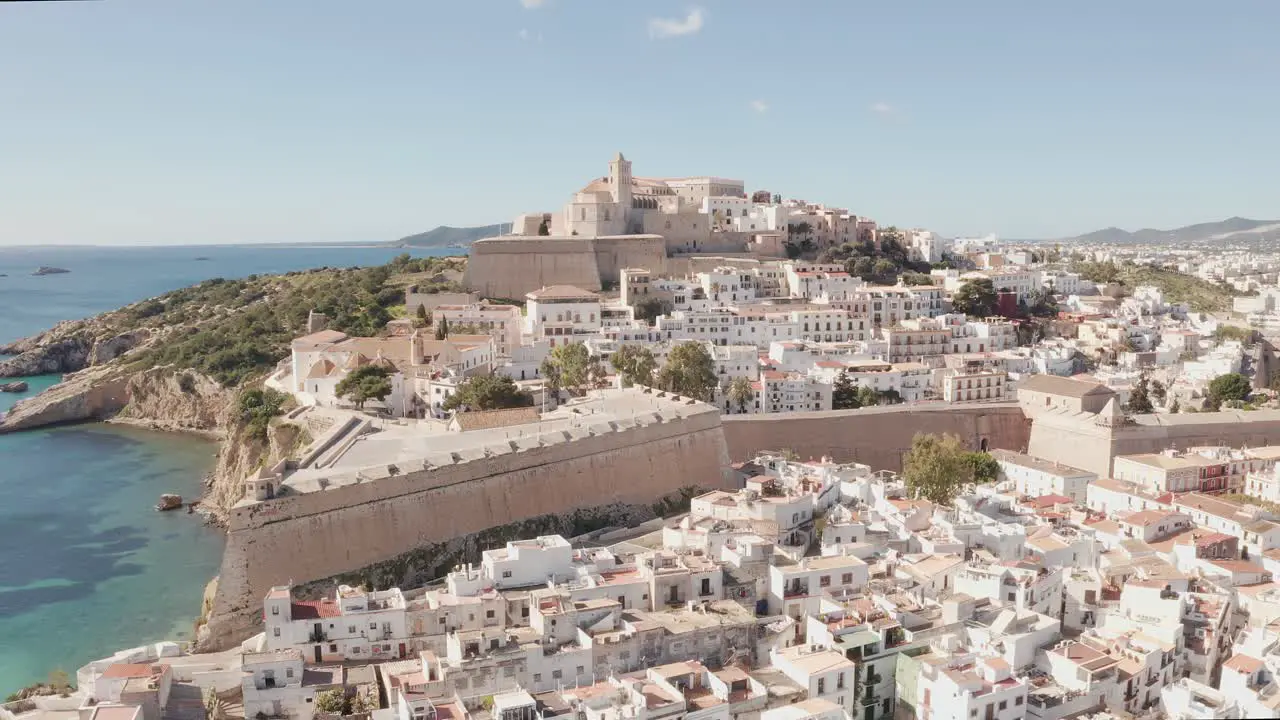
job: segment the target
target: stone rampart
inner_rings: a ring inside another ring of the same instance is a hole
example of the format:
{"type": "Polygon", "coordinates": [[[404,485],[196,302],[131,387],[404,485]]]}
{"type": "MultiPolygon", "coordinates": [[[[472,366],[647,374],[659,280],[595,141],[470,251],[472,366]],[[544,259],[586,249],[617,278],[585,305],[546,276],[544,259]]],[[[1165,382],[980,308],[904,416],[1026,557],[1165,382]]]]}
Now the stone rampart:
{"type": "Polygon", "coordinates": [[[1260,410],[1168,415],[1143,415],[1132,418],[1126,423],[1113,428],[1099,424],[1096,416],[1085,414],[1071,415],[1047,413],[1037,418],[1032,429],[1029,447],[1031,454],[1094,472],[1105,477],[1111,475],[1113,456],[1161,452],[1171,448],[1181,450],[1198,446],[1254,447],[1280,444],[1280,411],[1260,410]]]}
{"type": "Polygon", "coordinates": [[[789,449],[803,459],[828,455],[838,461],[857,461],[877,469],[900,470],[904,453],[909,449],[915,433],[953,434],[973,449],[1000,448],[1022,451],[1028,446],[1030,424],[1016,403],[974,406],[936,405],[910,405],[823,412],[725,416],[723,421],[730,457],[735,461],[749,460],[759,451],[789,449]]]}
{"type": "Polygon", "coordinates": [[[301,583],[355,571],[425,546],[538,516],[617,503],[650,504],[690,486],[726,487],[730,484],[729,459],[718,413],[706,411],[622,430],[578,437],[574,441],[500,454],[455,465],[412,471],[402,463],[401,473],[240,506],[233,510],[212,614],[200,646],[206,649],[226,648],[250,634],[260,614],[262,598],[271,585],[301,583]]]}
{"type": "Polygon", "coordinates": [[[463,283],[468,289],[483,296],[521,299],[528,292],[551,285],[569,285],[595,291],[618,281],[620,269],[627,267],[647,268],[656,272],[664,272],[666,259],[665,240],[655,234],[611,237],[540,237],[512,236],[480,240],[471,245],[463,283]]]}

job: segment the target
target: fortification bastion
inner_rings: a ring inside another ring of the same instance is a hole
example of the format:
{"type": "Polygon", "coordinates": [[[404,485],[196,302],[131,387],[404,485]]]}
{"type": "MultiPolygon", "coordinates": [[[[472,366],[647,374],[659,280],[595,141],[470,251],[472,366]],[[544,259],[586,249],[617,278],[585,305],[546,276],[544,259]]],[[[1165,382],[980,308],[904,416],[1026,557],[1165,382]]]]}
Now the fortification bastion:
{"type": "Polygon", "coordinates": [[[226,549],[211,614],[200,638],[201,649],[224,649],[252,634],[260,619],[261,598],[273,584],[309,582],[355,571],[418,548],[538,516],[616,503],[649,505],[690,487],[730,487],[732,476],[719,414],[714,407],[650,389],[607,390],[572,402],[527,423],[461,432],[453,430],[429,433],[412,424],[364,427],[359,435],[319,455],[312,467],[290,471],[285,465],[263,470],[246,480],[255,489],[231,511],[226,549]],[[274,496],[256,500],[256,492],[274,496]]]}

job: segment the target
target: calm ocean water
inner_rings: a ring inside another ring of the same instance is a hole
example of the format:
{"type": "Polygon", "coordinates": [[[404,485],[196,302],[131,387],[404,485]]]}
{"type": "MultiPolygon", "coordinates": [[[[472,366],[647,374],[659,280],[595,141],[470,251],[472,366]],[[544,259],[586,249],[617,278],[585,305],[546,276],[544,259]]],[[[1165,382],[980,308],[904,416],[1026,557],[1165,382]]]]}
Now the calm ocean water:
{"type": "MultiPolygon", "coordinates": [[[[163,639],[189,639],[205,583],[217,572],[224,537],[184,512],[158,513],[151,509],[161,492],[177,492],[190,499],[199,496],[201,479],[213,466],[216,445],[197,438],[101,425],[82,425],[0,436],[0,696],[45,677],[55,667],[71,673],[82,664],[120,649],[163,639]]],[[[0,343],[35,333],[61,320],[81,318],[210,278],[272,273],[316,267],[382,264],[404,251],[386,248],[282,247],[265,248],[204,246],[148,248],[0,248],[0,305],[0,343]],[[34,277],[29,274],[41,265],[63,267],[71,273],[34,277]]],[[[59,381],[54,375],[28,379],[33,392],[59,381]]],[[[0,393],[0,412],[8,408],[18,397],[0,393]]],[[[417,250],[415,256],[441,254],[437,251],[417,250]]]]}

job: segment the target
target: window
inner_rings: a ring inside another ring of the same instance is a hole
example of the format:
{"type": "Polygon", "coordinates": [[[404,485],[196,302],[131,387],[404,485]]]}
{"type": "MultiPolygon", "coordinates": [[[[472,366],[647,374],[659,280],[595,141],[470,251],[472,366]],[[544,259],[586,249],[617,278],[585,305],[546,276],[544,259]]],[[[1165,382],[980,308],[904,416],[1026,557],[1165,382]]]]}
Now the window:
{"type": "Polygon", "coordinates": [[[272,609],[272,614],[275,615],[279,615],[279,606],[273,606],[272,609]]]}
{"type": "Polygon", "coordinates": [[[825,678],[819,678],[817,688],[817,694],[821,695],[825,693],[825,678]]]}
{"type": "Polygon", "coordinates": [[[529,608],[526,606],[521,608],[521,617],[526,619],[529,615],[529,608]]]}
{"type": "Polygon", "coordinates": [[[286,667],[286,678],[290,678],[294,677],[294,670],[292,667],[288,667],[287,669],[286,667]]]}
{"type": "Polygon", "coordinates": [[[579,677],[580,676],[584,673],[584,666],[576,666],[576,673],[579,677]]]}
{"type": "Polygon", "coordinates": [[[1021,706],[1023,703],[1024,698],[1020,696],[1016,698],[1015,699],[1015,706],[1021,706]]]}
{"type": "Polygon", "coordinates": [[[504,570],[502,574],[503,579],[512,577],[512,571],[508,570],[504,570]]]}
{"type": "Polygon", "coordinates": [[[541,673],[535,673],[534,676],[534,681],[535,683],[539,683],[542,681],[542,677],[541,673]]]}
{"type": "Polygon", "coordinates": [[[494,619],[495,617],[495,612],[492,610],[487,610],[486,613],[486,618],[489,619],[494,619]]]}
{"type": "Polygon", "coordinates": [[[334,652],[335,654],[337,651],[337,645],[335,644],[330,644],[329,648],[330,652],[334,652]]]}
{"type": "Polygon", "coordinates": [[[273,636],[276,637],[280,637],[281,633],[280,628],[276,627],[277,628],[273,628],[273,636]]]}
{"type": "MultiPolygon", "coordinates": [[[[853,575],[852,573],[842,573],[842,584],[852,584],[853,575]]],[[[839,538],[837,538],[837,542],[839,542],[839,538]]]]}
{"type": "Polygon", "coordinates": [[[1002,711],[1006,709],[1007,707],[1007,701],[1003,700],[1001,701],[1000,701],[998,706],[998,710],[1002,711]]]}
{"type": "MultiPolygon", "coordinates": [[[[375,622],[371,622],[370,625],[370,629],[377,629],[377,623],[375,622]]],[[[354,632],[354,628],[353,627],[352,632],[354,632]]]]}
{"type": "Polygon", "coordinates": [[[552,674],[552,678],[555,679],[561,679],[562,677],[562,671],[560,670],[554,670],[552,674]]]}
{"type": "Polygon", "coordinates": [[[819,583],[820,587],[829,587],[831,584],[831,579],[829,575],[820,576],[819,583]]]}
{"type": "Polygon", "coordinates": [[[354,635],[356,632],[356,626],[348,626],[348,633],[354,635]]]}
{"type": "Polygon", "coordinates": [[[445,617],[441,617],[439,620],[439,624],[444,625],[445,625],[447,621],[445,617]]]}

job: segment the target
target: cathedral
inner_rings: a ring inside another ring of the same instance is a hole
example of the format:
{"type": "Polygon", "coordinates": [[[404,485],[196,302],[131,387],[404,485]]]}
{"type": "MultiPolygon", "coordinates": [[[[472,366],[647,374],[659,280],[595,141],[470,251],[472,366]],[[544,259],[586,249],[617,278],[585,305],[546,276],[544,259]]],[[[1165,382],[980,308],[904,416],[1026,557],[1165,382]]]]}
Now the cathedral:
{"type": "Polygon", "coordinates": [[[593,179],[577,192],[559,213],[520,216],[515,223],[512,234],[593,237],[652,234],[665,237],[669,249],[704,250],[714,245],[712,218],[703,211],[704,199],[712,197],[746,198],[744,181],[710,177],[672,178],[638,178],[633,176],[631,163],[619,152],[609,164],[607,175],[593,179]]]}

